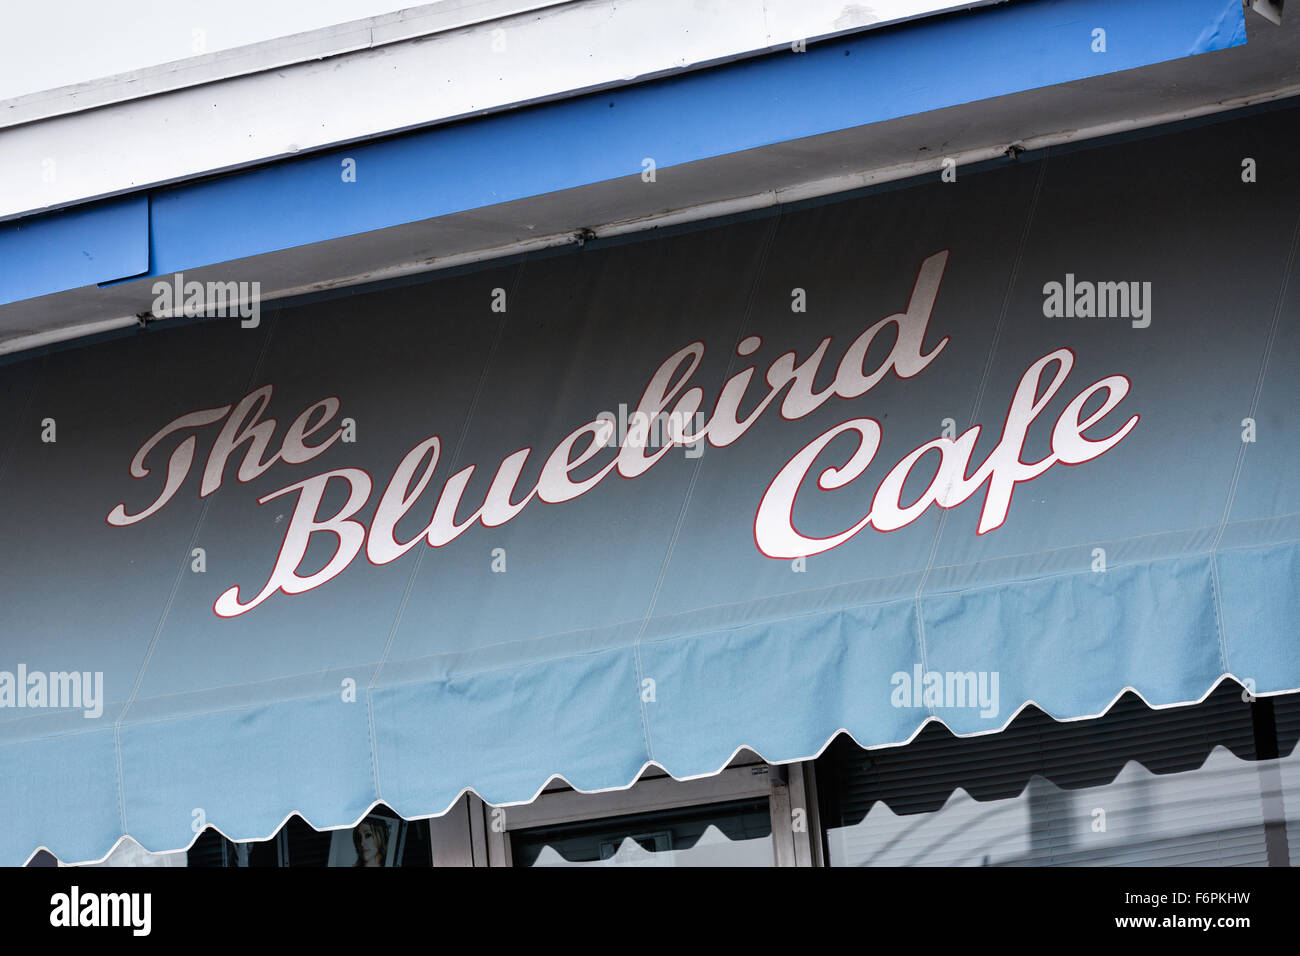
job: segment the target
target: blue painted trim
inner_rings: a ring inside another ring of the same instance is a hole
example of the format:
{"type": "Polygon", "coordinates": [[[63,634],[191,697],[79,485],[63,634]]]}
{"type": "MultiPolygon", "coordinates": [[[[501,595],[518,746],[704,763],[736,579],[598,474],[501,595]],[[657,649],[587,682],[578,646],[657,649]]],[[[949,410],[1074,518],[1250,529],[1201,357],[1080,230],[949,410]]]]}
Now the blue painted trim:
{"type": "Polygon", "coordinates": [[[0,262],[5,264],[0,276],[0,305],[71,289],[144,274],[149,271],[149,197],[144,193],[14,222],[0,228],[0,262]]]}
{"type": "MultiPolygon", "coordinates": [[[[818,44],[804,53],[780,53],[652,82],[338,149],[206,181],[153,191],[148,276],[172,273],[640,174],[644,157],[653,157],[659,177],[684,163],[1245,44],[1244,17],[1239,0],[1037,0],[922,21],[818,44]],[[357,182],[343,183],[340,165],[346,156],[357,162],[357,182]],[[1106,53],[1093,52],[1093,30],[1106,30],[1106,53]]],[[[8,277],[0,280],[0,302],[32,295],[20,281],[12,295],[8,277]]],[[[19,263],[42,256],[28,241],[14,252],[19,263]]],[[[86,283],[49,279],[41,288],[46,292],[86,283]]],[[[72,256],[55,250],[53,260],[72,256]]]]}
{"type": "MultiPolygon", "coordinates": [[[[1002,157],[962,166],[963,178],[1014,163],[1038,162],[1047,155],[1066,155],[1082,150],[1100,149],[1213,125],[1237,122],[1246,117],[1286,110],[1297,111],[1300,123],[1300,96],[1254,104],[1225,112],[1197,116],[1157,126],[1131,130],[1021,153],[1014,159],[1002,157]]],[[[589,240],[584,248],[597,249],[687,233],[700,229],[808,209],[890,191],[913,188],[933,178],[929,173],[850,190],[731,214],[701,221],[683,222],[657,228],[651,232],[637,232],[589,240]]],[[[137,326],[99,333],[0,356],[0,367],[25,362],[37,356],[90,347],[129,336],[165,333],[185,325],[224,320],[201,316],[169,318],[164,325],[137,326]]],[[[274,309],[286,309],[389,289],[429,282],[429,273],[416,273],[367,283],[305,293],[271,303],[274,309]]],[[[443,278],[513,265],[522,260],[536,261],[560,255],[577,255],[583,252],[578,246],[569,244],[441,269],[437,274],[443,278]]]]}

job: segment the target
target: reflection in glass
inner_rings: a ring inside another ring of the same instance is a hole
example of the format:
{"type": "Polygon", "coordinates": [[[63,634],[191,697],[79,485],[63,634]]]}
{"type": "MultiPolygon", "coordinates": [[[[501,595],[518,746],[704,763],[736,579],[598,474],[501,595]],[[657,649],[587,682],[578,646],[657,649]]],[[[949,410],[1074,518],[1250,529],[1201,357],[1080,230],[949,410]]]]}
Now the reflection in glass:
{"type": "Polygon", "coordinates": [[[514,866],[774,866],[774,859],[769,802],[767,798],[624,816],[524,830],[511,834],[514,866]]]}
{"type": "Polygon", "coordinates": [[[1282,798],[1275,800],[1277,819],[1269,819],[1262,793],[1300,794],[1300,748],[1281,760],[1248,762],[1220,747],[1213,750],[1200,769],[1158,776],[1136,762],[1125,766],[1112,783],[1068,791],[1038,776],[1016,797],[981,802],[957,788],[939,810],[917,814],[897,814],[884,802],[876,802],[859,822],[827,831],[832,866],[1065,865],[1268,865],[1267,826],[1284,824],[1294,832],[1300,817],[1300,806],[1285,808],[1282,798]]]}

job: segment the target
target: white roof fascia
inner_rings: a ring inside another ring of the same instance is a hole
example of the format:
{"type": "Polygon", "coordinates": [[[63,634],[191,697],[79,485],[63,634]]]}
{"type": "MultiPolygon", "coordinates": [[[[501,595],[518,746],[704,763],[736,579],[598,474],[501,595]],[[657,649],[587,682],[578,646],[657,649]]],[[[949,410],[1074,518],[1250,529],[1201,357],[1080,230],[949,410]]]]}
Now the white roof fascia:
{"type": "Polygon", "coordinates": [[[803,40],[814,40],[942,12],[1004,1],[884,0],[870,6],[825,0],[519,0],[445,0],[406,11],[162,65],[77,86],[0,101],[0,221],[262,163],[301,153],[751,56],[803,40]]]}

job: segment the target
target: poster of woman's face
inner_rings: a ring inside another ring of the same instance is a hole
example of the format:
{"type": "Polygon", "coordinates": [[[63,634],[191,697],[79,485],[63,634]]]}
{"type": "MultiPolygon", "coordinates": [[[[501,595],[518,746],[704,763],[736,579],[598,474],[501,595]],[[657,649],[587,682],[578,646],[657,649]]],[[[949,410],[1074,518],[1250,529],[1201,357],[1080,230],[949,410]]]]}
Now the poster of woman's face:
{"type": "Polygon", "coordinates": [[[350,830],[338,830],[333,833],[330,847],[329,866],[349,867],[396,867],[399,819],[373,814],[363,819],[358,825],[350,830]]]}

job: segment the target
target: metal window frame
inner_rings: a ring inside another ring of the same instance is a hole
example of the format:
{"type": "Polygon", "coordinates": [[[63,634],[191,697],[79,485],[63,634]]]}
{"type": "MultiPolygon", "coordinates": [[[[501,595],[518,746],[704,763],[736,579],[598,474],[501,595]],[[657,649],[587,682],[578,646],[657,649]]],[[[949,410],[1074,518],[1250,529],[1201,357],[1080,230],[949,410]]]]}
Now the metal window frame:
{"type": "MultiPolygon", "coordinates": [[[[1243,770],[1253,764],[1258,777],[1261,818],[1267,867],[1288,867],[1300,864],[1300,858],[1292,848],[1291,823],[1286,807],[1287,799],[1296,796],[1283,786],[1280,761],[1283,757],[1276,720],[1275,701],[1291,694],[1281,694],[1256,697],[1247,689],[1241,688],[1242,701],[1250,704],[1250,718],[1254,747],[1254,757],[1243,757],[1233,753],[1243,770]]],[[[814,831],[817,835],[815,850],[820,861],[812,865],[845,867],[863,865],[851,861],[835,864],[830,861],[829,841],[832,829],[843,832],[851,829],[851,825],[836,825],[831,829],[823,828],[819,820],[814,831]]],[[[833,806],[842,785],[831,768],[831,779],[826,781],[833,806]]],[[[818,806],[815,782],[811,773],[808,777],[810,801],[814,809],[818,806]]],[[[1044,795],[1033,787],[1034,777],[1025,791],[1030,804],[1044,795]]],[[[871,760],[871,752],[852,742],[859,752],[859,759],[871,760]]],[[[1112,714],[1109,708],[1105,713],[1085,720],[1089,723],[1100,722],[1112,714]]],[[[1176,706],[1189,709],[1201,706],[1208,698],[1176,706]]],[[[1105,784],[1095,784],[1069,793],[1085,794],[1105,784]]],[[[923,811],[918,817],[933,816],[940,809],[923,811]]],[[[1144,719],[1148,719],[1156,710],[1149,705],[1144,719]]],[[[1180,776],[1196,769],[1177,771],[1173,776],[1180,776]]],[[[916,746],[915,740],[900,747],[916,746]]],[[[1114,865],[1104,861],[1090,865],[1114,865]]],[[[989,801],[990,805],[1008,797],[989,801]]],[[[1033,825],[1032,813],[1028,826],[1033,825]]]]}
{"type": "MultiPolygon", "coordinates": [[[[545,791],[529,804],[504,807],[490,806],[468,791],[446,813],[428,819],[431,862],[434,867],[509,867],[513,865],[509,833],[534,827],[578,822],[762,797],[768,797],[775,866],[826,866],[826,860],[813,761],[776,765],[757,760],[734,764],[715,775],[683,782],[666,775],[644,777],[627,789],[591,794],[562,787],[545,791]]],[[[247,865],[252,844],[225,840],[225,865],[247,865]]],[[[278,867],[288,863],[287,828],[281,828],[274,838],[278,867]]],[[[401,842],[411,821],[402,819],[401,842]]]]}
{"type": "Polygon", "coordinates": [[[762,797],[769,799],[775,866],[824,866],[812,762],[777,765],[757,762],[731,766],[710,777],[681,781],[665,775],[640,779],[628,789],[592,794],[566,789],[545,791],[529,804],[496,808],[467,793],[446,815],[430,821],[435,866],[481,866],[508,867],[513,865],[510,833],[526,829],[762,797]]]}

